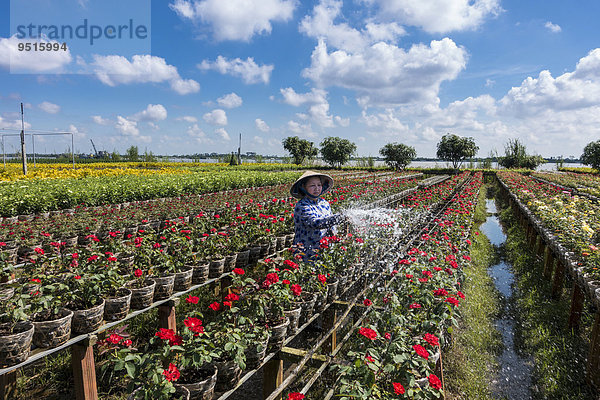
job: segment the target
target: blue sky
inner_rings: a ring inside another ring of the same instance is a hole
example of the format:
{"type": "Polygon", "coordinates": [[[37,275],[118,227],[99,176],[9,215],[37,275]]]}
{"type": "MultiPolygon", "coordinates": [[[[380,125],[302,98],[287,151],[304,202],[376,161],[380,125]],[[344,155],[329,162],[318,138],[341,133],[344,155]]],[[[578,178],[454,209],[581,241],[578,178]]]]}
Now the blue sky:
{"type": "MultiPolygon", "coordinates": [[[[343,137],[357,144],[359,156],[376,155],[386,143],[401,142],[415,147],[419,156],[432,157],[439,138],[447,132],[475,138],[482,157],[495,150],[501,155],[508,139],[519,138],[531,152],[547,156],[579,156],[586,143],[600,139],[600,23],[600,2],[589,0],[570,2],[550,0],[544,2],[488,0],[329,0],[311,1],[277,0],[10,0],[0,4],[0,128],[20,129],[19,103],[24,102],[26,129],[75,132],[75,151],[91,152],[91,138],[99,149],[123,152],[132,144],[157,154],[185,154],[235,151],[242,133],[242,152],[285,155],[281,142],[287,136],[299,136],[318,144],[327,136],[343,137]],[[100,38],[90,47],[85,39],[58,39],[47,34],[41,40],[17,36],[16,26],[25,23],[77,26],[85,18],[103,28],[130,21],[148,28],[148,36],[129,40],[100,38]],[[18,44],[37,41],[67,43],[68,51],[18,52],[18,44]]],[[[51,136],[35,138],[37,152],[66,151],[71,139],[51,136]]],[[[19,146],[16,138],[6,138],[6,150],[12,152],[19,146]]]]}

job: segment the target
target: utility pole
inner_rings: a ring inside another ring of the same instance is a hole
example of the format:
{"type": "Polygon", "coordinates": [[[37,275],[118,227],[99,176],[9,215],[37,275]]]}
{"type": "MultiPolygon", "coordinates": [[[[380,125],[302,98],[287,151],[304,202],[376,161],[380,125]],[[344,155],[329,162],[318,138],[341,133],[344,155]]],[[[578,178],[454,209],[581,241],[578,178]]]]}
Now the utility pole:
{"type": "Polygon", "coordinates": [[[241,165],[241,138],[242,134],[240,132],[239,137],[238,157],[237,155],[238,162],[238,165],[241,165]]]}
{"type": "Polygon", "coordinates": [[[25,141],[24,126],[24,118],[23,103],[21,103],[21,109],[22,125],[22,129],[20,133],[21,143],[22,162],[23,166],[23,174],[27,176],[27,165],[25,141]]]}

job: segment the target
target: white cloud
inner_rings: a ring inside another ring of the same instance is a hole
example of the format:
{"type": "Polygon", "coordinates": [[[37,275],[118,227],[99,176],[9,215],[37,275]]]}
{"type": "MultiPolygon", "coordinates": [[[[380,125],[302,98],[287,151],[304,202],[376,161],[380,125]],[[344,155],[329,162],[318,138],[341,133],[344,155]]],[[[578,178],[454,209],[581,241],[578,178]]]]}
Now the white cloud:
{"type": "MultiPolygon", "coordinates": [[[[19,118],[15,118],[5,117],[0,116],[0,128],[11,129],[21,130],[22,126],[20,116],[19,118]]],[[[31,124],[27,122],[24,122],[24,127],[26,130],[31,129],[31,124]]]]}
{"type": "Polygon", "coordinates": [[[159,130],[160,128],[157,124],[151,121],[149,121],[148,124],[148,126],[154,130],[159,130]]]}
{"type": "Polygon", "coordinates": [[[223,128],[219,128],[215,130],[215,134],[216,132],[221,138],[222,139],[226,141],[230,141],[231,140],[229,135],[227,131],[223,128]]]}
{"type": "Polygon", "coordinates": [[[209,140],[203,130],[196,124],[195,124],[187,128],[186,133],[190,136],[194,138],[199,142],[205,141],[206,140],[210,141],[209,140]]]}
{"type": "Polygon", "coordinates": [[[37,106],[43,111],[50,114],[56,114],[60,111],[61,107],[58,105],[50,102],[44,101],[37,106]]]}
{"type": "Polygon", "coordinates": [[[318,87],[336,86],[357,91],[360,104],[364,106],[371,104],[403,104],[413,102],[423,102],[436,103],[441,82],[454,79],[465,66],[467,57],[466,51],[458,46],[449,38],[432,41],[429,46],[422,44],[415,44],[407,51],[394,45],[379,42],[358,53],[350,53],[340,50],[329,53],[325,42],[320,40],[311,57],[311,66],[303,70],[302,75],[312,80],[318,87]]]}
{"type": "Polygon", "coordinates": [[[454,31],[472,30],[478,27],[489,17],[494,17],[503,11],[500,5],[500,0],[422,0],[418,1],[410,0],[365,0],[365,2],[379,6],[378,17],[384,20],[392,20],[404,24],[420,27],[430,33],[443,33],[454,31]]]}
{"type": "Polygon", "coordinates": [[[391,109],[386,109],[384,113],[368,114],[363,109],[362,116],[362,122],[364,122],[368,129],[369,134],[379,137],[391,138],[406,134],[409,132],[409,127],[401,122],[391,109]]]}
{"type": "Polygon", "coordinates": [[[341,16],[342,1],[334,0],[322,0],[319,4],[314,7],[313,15],[304,17],[300,24],[300,31],[311,37],[319,39],[323,39],[330,45],[339,49],[350,51],[357,51],[371,44],[381,41],[389,41],[394,42],[401,36],[405,34],[404,29],[395,22],[385,23],[368,22],[362,32],[354,28],[345,23],[334,24],[335,19],[341,16]]]}
{"type": "Polygon", "coordinates": [[[170,82],[171,88],[180,95],[184,95],[192,93],[197,93],[200,89],[199,83],[194,80],[190,79],[175,79],[170,82]]]}
{"type": "Polygon", "coordinates": [[[504,112],[514,113],[521,117],[528,117],[535,113],[551,110],[555,112],[566,111],[598,106],[600,102],[600,48],[593,50],[579,61],[574,72],[565,73],[555,78],[546,70],[541,72],[537,78],[529,77],[522,82],[520,86],[511,88],[500,102],[504,112]]]}
{"type": "Polygon", "coordinates": [[[343,127],[348,127],[350,123],[350,119],[348,118],[343,118],[339,116],[335,116],[334,118],[336,123],[340,126],[343,127]]]}
{"type": "Polygon", "coordinates": [[[549,21],[547,21],[544,26],[546,28],[552,32],[554,33],[558,33],[562,30],[560,26],[549,21]]]}
{"type": "MultiPolygon", "coordinates": [[[[18,46],[21,42],[26,43],[32,41],[25,39],[19,39],[14,35],[9,38],[0,38],[0,67],[11,70],[16,73],[59,73],[64,71],[66,66],[71,63],[72,58],[69,48],[65,51],[19,51],[18,46]]],[[[38,40],[39,43],[59,43],[53,40],[48,40],[43,38],[38,40]]]]}
{"type": "Polygon", "coordinates": [[[192,116],[182,116],[184,117],[179,117],[175,120],[179,121],[183,121],[191,123],[195,123],[198,121],[196,117],[192,116]]]}
{"type": "Polygon", "coordinates": [[[110,124],[110,120],[109,120],[97,115],[93,116],[92,115],[92,119],[96,124],[105,126],[109,124],[110,124]]]}
{"type": "Polygon", "coordinates": [[[485,87],[492,87],[494,86],[496,82],[494,80],[487,78],[485,83],[485,87]]]}
{"type": "Polygon", "coordinates": [[[248,57],[245,61],[238,58],[230,60],[222,56],[218,56],[214,63],[204,59],[197,67],[201,70],[214,70],[222,74],[226,74],[240,78],[247,84],[261,83],[268,84],[269,82],[271,73],[274,68],[274,65],[265,65],[259,66],[252,57],[248,57]]]}
{"type": "Polygon", "coordinates": [[[130,62],[126,57],[114,55],[104,56],[94,55],[94,61],[92,65],[97,78],[103,83],[109,86],[115,86],[121,84],[146,83],[154,83],[169,82],[172,89],[181,95],[198,92],[201,86],[194,80],[185,80],[181,78],[175,66],[167,64],[164,58],[150,55],[134,55],[130,62]]]}
{"type": "Polygon", "coordinates": [[[250,41],[255,34],[269,34],[272,30],[272,22],[284,22],[291,19],[297,2],[293,0],[199,0],[188,1],[184,0],[176,0],[169,5],[183,20],[190,20],[195,23],[202,23],[207,25],[217,41],[232,40],[250,41]]]}
{"type": "Polygon", "coordinates": [[[311,91],[303,94],[297,93],[293,88],[289,87],[284,89],[279,89],[282,95],[285,103],[294,106],[300,106],[306,104],[315,104],[319,103],[326,102],[327,93],[325,90],[312,88],[311,91]]]}
{"type": "Polygon", "coordinates": [[[255,124],[256,128],[263,132],[269,132],[270,128],[266,122],[261,119],[257,119],[259,118],[255,119],[255,124]]]}
{"type": "Polygon", "coordinates": [[[139,130],[137,127],[137,121],[132,121],[128,119],[121,116],[117,116],[117,121],[115,127],[122,135],[127,136],[139,136],[139,130]]]}
{"type": "Polygon", "coordinates": [[[239,107],[241,106],[243,102],[242,98],[235,93],[231,93],[223,96],[217,99],[217,103],[223,107],[228,108],[234,108],[239,107]]]}
{"type": "Polygon", "coordinates": [[[259,136],[254,136],[253,138],[253,142],[258,145],[262,145],[264,144],[264,140],[259,136]]]}
{"type": "Polygon", "coordinates": [[[205,113],[203,117],[204,121],[212,125],[218,125],[223,126],[227,125],[228,121],[227,120],[227,116],[225,111],[221,109],[216,109],[206,114],[205,113]]]}
{"type": "Polygon", "coordinates": [[[310,124],[301,124],[295,121],[288,121],[287,128],[288,131],[296,135],[311,138],[317,137],[316,133],[312,131],[312,128],[310,124]]]}
{"type": "Polygon", "coordinates": [[[67,131],[73,133],[76,139],[82,139],[86,137],[87,135],[76,127],[75,125],[71,124],[70,124],[67,131]]]}
{"type": "Polygon", "coordinates": [[[155,104],[148,104],[147,108],[142,111],[137,113],[130,117],[132,120],[139,121],[159,121],[167,119],[167,111],[163,105],[159,104],[153,105],[155,104]]]}

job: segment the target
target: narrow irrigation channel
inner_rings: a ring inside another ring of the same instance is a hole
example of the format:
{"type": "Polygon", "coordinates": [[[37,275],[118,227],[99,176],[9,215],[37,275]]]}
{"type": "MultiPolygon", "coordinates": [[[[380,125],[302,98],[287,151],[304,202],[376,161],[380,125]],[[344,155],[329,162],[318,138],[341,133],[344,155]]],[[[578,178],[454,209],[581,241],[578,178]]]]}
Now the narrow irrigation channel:
{"type": "Polygon", "coordinates": [[[521,400],[532,398],[530,391],[531,383],[532,360],[517,354],[514,341],[515,323],[515,310],[513,298],[514,282],[514,277],[511,266],[504,257],[503,246],[507,238],[503,231],[498,217],[494,199],[486,199],[486,206],[488,216],[485,222],[481,225],[480,229],[488,238],[499,256],[496,264],[489,267],[489,274],[493,278],[494,284],[501,295],[503,308],[495,325],[502,336],[503,350],[498,361],[500,367],[496,378],[493,383],[493,393],[497,398],[521,400]]]}

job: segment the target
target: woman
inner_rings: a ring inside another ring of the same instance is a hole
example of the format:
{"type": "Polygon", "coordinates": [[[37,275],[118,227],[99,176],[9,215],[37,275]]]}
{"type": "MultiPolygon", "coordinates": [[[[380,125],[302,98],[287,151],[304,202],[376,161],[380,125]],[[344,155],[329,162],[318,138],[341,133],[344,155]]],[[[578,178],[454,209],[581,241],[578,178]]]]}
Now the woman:
{"type": "Polygon", "coordinates": [[[333,180],[330,176],[311,171],[307,171],[290,187],[290,192],[293,197],[300,199],[296,204],[294,211],[295,233],[294,243],[303,253],[303,259],[306,260],[315,255],[315,249],[319,248],[320,240],[330,232],[334,232],[333,227],[345,219],[340,213],[333,216],[329,202],[321,197],[329,191],[333,186],[333,180]]]}

